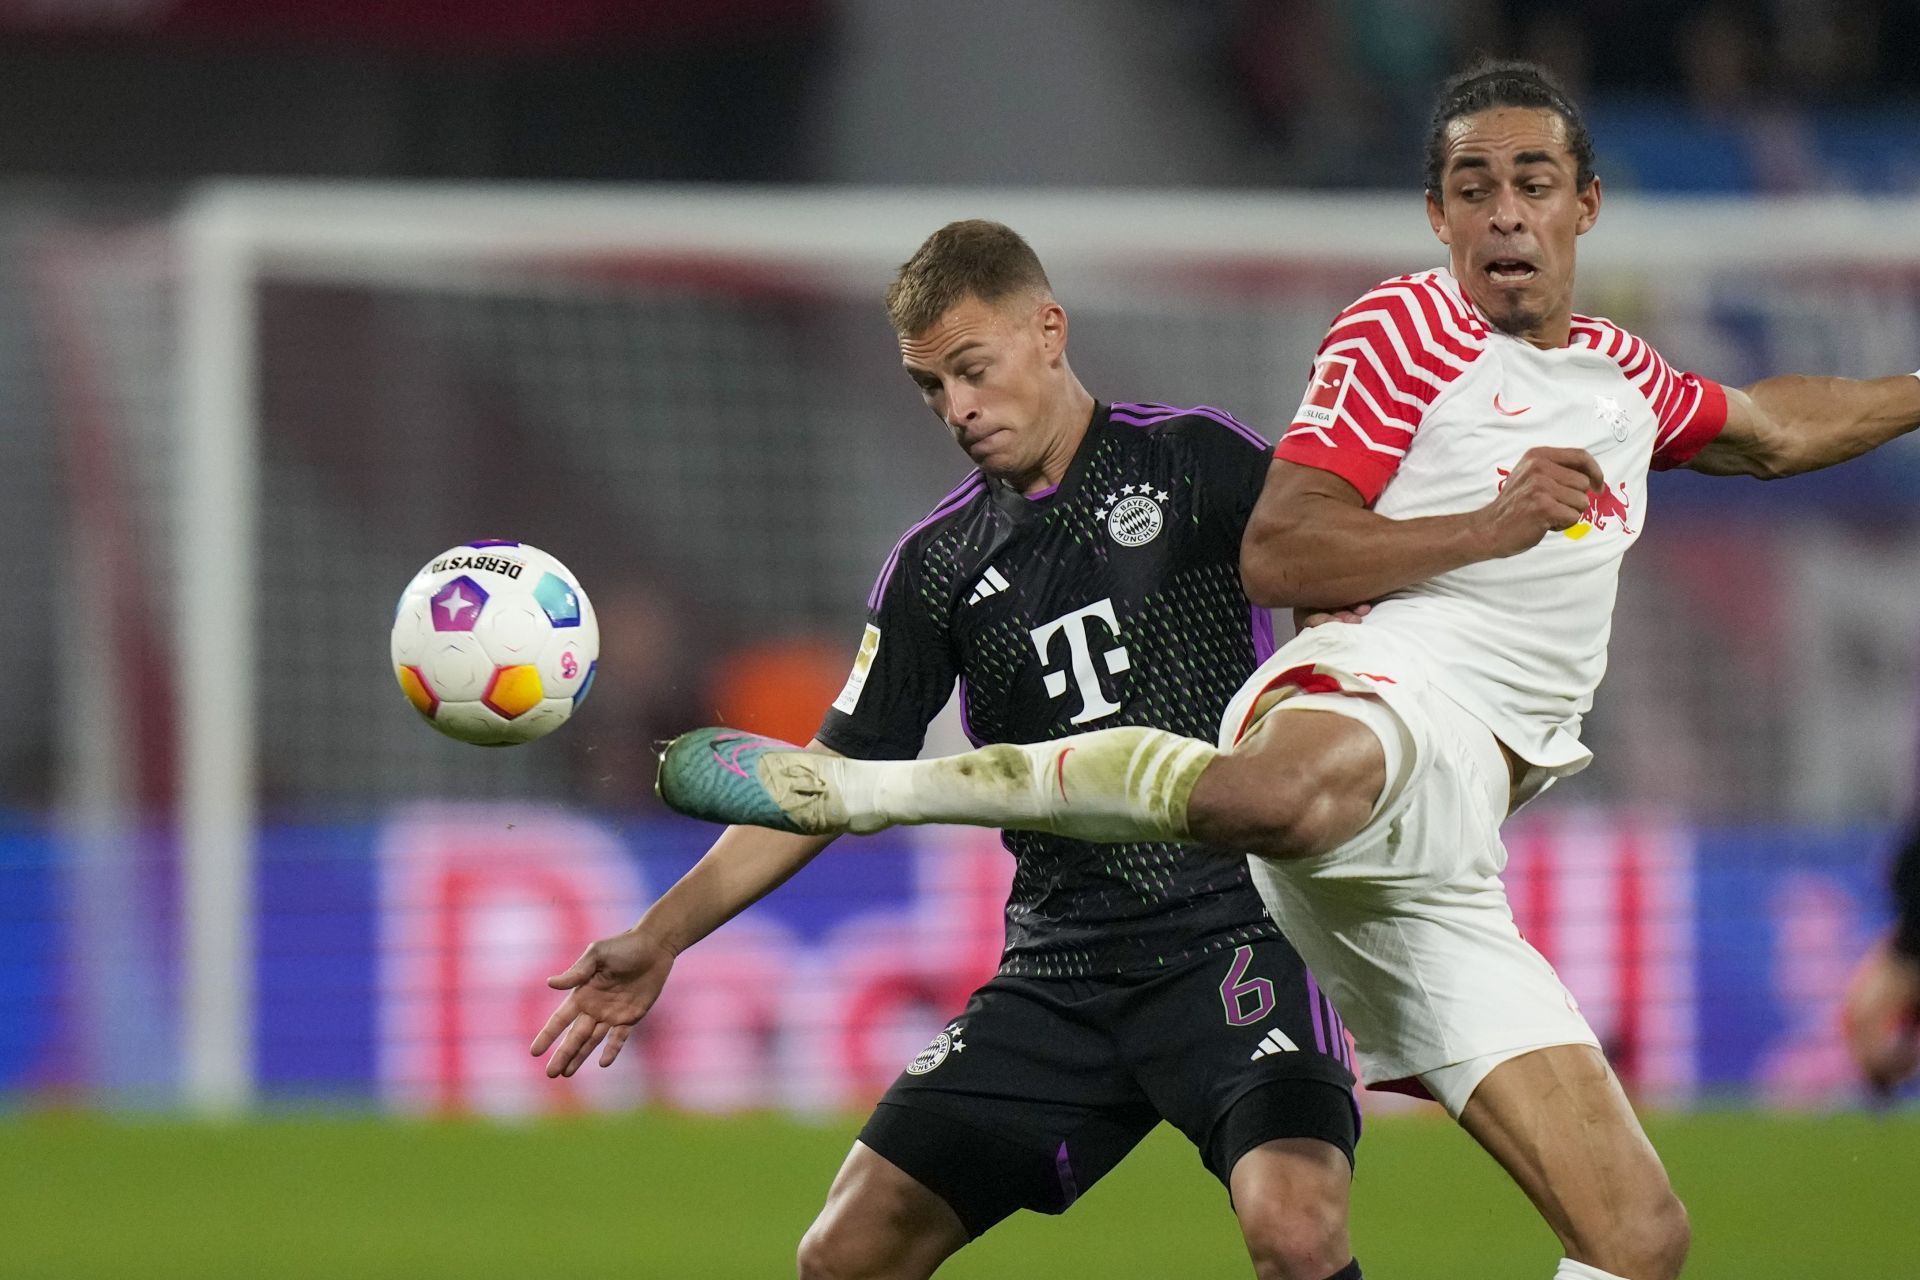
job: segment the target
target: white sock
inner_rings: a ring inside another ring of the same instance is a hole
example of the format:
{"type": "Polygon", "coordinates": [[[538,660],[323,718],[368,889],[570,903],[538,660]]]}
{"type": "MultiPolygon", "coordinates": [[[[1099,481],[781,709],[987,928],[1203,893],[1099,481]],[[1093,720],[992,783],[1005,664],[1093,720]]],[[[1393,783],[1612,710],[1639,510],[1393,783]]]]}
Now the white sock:
{"type": "Polygon", "coordinates": [[[1151,728],[1130,725],[1028,745],[996,744],[966,754],[923,761],[871,761],[816,757],[811,760],[844,809],[850,830],[867,833],[891,825],[945,823],[1042,831],[1092,841],[1179,840],[1188,838],[1187,801],[1202,771],[1219,753],[1211,744],[1151,728]]]}
{"type": "Polygon", "coordinates": [[[1625,1279],[1587,1264],[1563,1258],[1554,1274],[1553,1280],[1623,1280],[1625,1279]]]}

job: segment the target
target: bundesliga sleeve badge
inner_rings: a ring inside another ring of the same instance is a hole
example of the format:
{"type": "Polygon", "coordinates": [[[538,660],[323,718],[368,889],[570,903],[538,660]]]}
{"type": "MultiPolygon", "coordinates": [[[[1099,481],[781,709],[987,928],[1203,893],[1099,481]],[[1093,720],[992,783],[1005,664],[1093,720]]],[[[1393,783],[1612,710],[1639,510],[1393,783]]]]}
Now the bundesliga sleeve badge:
{"type": "Polygon", "coordinates": [[[1327,429],[1334,425],[1356,363],[1350,356],[1323,355],[1314,366],[1313,377],[1301,406],[1294,419],[1296,423],[1305,423],[1327,429]]]}

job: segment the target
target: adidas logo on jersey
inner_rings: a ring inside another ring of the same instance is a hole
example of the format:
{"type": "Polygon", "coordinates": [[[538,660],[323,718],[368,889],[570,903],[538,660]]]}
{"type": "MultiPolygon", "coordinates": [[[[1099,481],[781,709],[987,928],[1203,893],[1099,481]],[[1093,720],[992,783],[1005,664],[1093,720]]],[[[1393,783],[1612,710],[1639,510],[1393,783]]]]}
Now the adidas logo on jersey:
{"type": "Polygon", "coordinates": [[[976,604],[983,600],[1008,589],[1010,584],[996,568],[989,566],[966,601],[970,604],[976,604]]]}
{"type": "Polygon", "coordinates": [[[1250,1061],[1281,1053],[1298,1051],[1298,1046],[1281,1030],[1275,1029],[1268,1032],[1250,1057],[1250,1061]]]}

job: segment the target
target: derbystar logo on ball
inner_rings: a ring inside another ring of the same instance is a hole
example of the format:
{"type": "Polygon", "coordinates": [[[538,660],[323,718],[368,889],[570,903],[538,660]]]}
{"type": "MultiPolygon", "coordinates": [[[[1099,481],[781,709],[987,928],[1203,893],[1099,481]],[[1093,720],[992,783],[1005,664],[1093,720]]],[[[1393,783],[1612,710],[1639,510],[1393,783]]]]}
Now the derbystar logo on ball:
{"type": "Polygon", "coordinates": [[[540,738],[563,723],[590,690],[596,668],[599,636],[593,608],[572,573],[557,559],[529,545],[505,540],[485,540],[458,546],[431,559],[403,591],[393,622],[390,651],[396,679],[408,700],[435,728],[453,738],[478,745],[504,746],[540,738]]]}

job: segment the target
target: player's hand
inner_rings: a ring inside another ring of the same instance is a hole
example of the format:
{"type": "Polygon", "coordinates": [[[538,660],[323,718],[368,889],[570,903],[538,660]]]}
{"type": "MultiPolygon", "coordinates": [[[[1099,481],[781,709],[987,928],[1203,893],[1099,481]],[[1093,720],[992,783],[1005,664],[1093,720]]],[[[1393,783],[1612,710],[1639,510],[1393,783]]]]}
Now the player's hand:
{"type": "Polygon", "coordinates": [[[632,930],[593,943],[569,969],[546,980],[551,988],[570,991],[532,1042],[531,1052],[536,1058],[557,1044],[547,1064],[547,1077],[572,1076],[605,1040],[599,1066],[611,1066],[636,1025],[653,1006],[671,970],[676,954],[662,942],[632,930]]]}
{"type": "Polygon", "coordinates": [[[1370,613],[1372,607],[1370,603],[1362,603],[1341,608],[1328,610],[1294,609],[1293,614],[1296,632],[1331,623],[1357,623],[1370,613]]]}
{"type": "Polygon", "coordinates": [[[1913,1076],[1920,1067],[1920,963],[1893,950],[1888,939],[1882,938],[1860,962],[1850,979],[1843,1006],[1843,1023],[1849,1051],[1871,1087],[1887,1092],[1913,1076]]]}
{"type": "Polygon", "coordinates": [[[1598,462],[1587,451],[1570,448],[1539,447],[1528,450],[1505,478],[1497,497],[1478,513],[1490,558],[1504,558],[1533,548],[1550,532],[1567,529],[1585,517],[1592,493],[1606,490],[1606,479],[1598,462]]]}

